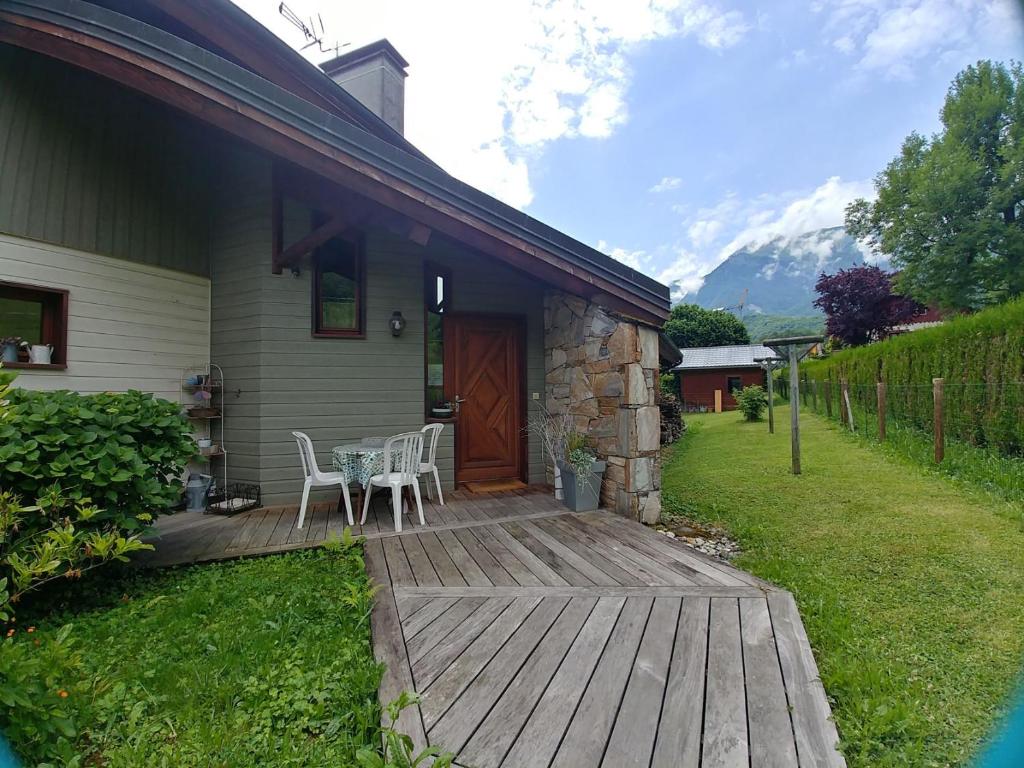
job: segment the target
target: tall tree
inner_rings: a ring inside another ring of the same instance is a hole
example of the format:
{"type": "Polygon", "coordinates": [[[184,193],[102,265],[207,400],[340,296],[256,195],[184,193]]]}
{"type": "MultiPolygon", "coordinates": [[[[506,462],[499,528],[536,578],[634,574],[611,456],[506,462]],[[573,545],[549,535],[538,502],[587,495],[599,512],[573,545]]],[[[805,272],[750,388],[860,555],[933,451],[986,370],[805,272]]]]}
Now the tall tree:
{"type": "Polygon", "coordinates": [[[813,304],[826,313],[826,329],[829,335],[840,340],[844,345],[855,346],[890,335],[896,326],[905,323],[926,309],[914,300],[892,293],[892,275],[875,266],[865,265],[842,270],[833,275],[821,275],[815,286],[819,296],[813,304]]]}
{"type": "Polygon", "coordinates": [[[705,309],[695,304],[679,304],[672,309],[670,318],[665,322],[664,331],[679,348],[729,345],[750,343],[749,333],[741,321],[727,311],[705,309]]]}
{"type": "Polygon", "coordinates": [[[876,249],[888,255],[899,271],[896,289],[924,304],[951,309],[974,309],[1024,294],[1024,107],[1024,73],[1019,63],[1005,64],[982,61],[962,71],[952,82],[941,113],[942,130],[930,139],[913,132],[904,142],[900,154],[874,179],[878,196],[874,203],[859,199],[846,208],[846,228],[852,236],[869,241],[876,249]]]}

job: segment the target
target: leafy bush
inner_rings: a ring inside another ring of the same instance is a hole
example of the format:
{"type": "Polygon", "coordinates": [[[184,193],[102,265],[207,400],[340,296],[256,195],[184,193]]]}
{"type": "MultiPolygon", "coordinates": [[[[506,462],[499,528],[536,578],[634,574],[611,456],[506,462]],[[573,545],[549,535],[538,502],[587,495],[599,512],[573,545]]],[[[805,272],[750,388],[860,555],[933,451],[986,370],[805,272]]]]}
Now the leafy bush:
{"type": "Polygon", "coordinates": [[[740,392],[735,395],[739,410],[743,413],[745,420],[750,421],[759,421],[763,412],[767,406],[767,396],[765,391],[760,385],[752,385],[743,388],[740,392]]]}
{"type": "Polygon", "coordinates": [[[54,634],[37,633],[33,626],[21,632],[11,628],[0,642],[0,724],[6,736],[16,745],[21,756],[41,765],[59,764],[65,766],[81,765],[74,743],[77,733],[70,711],[72,701],[87,693],[87,688],[75,681],[81,666],[81,658],[70,637],[72,625],[66,625],[54,634]]]}
{"type": "Polygon", "coordinates": [[[87,521],[87,528],[104,528],[112,524],[121,530],[135,531],[180,499],[181,474],[196,449],[187,421],[181,414],[179,405],[137,391],[83,395],[68,391],[42,392],[14,389],[9,392],[6,418],[0,423],[0,486],[27,499],[37,499],[55,482],[70,502],[95,504],[99,511],[87,521]]]}
{"type": "Polygon", "coordinates": [[[933,417],[932,378],[945,378],[946,436],[974,445],[989,447],[1004,455],[1024,455],[1024,300],[1018,300],[971,315],[960,317],[935,327],[919,330],[862,347],[840,351],[824,359],[801,363],[801,373],[809,381],[830,382],[831,396],[837,400],[840,381],[844,379],[850,384],[851,398],[858,392],[867,394],[863,405],[871,410],[876,381],[888,383],[887,409],[891,418],[907,426],[930,431],[933,417]]]}

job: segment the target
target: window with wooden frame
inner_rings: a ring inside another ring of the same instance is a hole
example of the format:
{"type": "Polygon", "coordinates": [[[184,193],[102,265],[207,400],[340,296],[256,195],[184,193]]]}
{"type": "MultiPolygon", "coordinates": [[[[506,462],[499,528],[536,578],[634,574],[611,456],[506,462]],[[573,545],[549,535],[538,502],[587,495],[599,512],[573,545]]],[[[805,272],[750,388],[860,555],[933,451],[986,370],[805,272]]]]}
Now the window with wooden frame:
{"type": "Polygon", "coordinates": [[[356,241],[339,238],[329,240],[315,251],[313,257],[313,334],[318,337],[337,338],[365,338],[365,248],[363,239],[356,241]]]}
{"type": "Polygon", "coordinates": [[[0,337],[5,367],[18,368],[62,369],[66,367],[67,337],[68,291],[31,285],[0,281],[0,337]],[[51,350],[49,364],[29,362],[28,349],[32,346],[49,346],[51,350]]]}
{"type": "Polygon", "coordinates": [[[445,407],[447,400],[444,390],[444,349],[443,318],[446,312],[450,311],[452,296],[452,280],[450,270],[428,262],[424,266],[425,346],[425,400],[426,416],[428,420],[445,419],[444,415],[435,415],[434,410],[445,407]]]}
{"type": "Polygon", "coordinates": [[[735,396],[743,388],[742,379],[740,376],[729,376],[727,379],[727,390],[729,394],[735,396]]]}

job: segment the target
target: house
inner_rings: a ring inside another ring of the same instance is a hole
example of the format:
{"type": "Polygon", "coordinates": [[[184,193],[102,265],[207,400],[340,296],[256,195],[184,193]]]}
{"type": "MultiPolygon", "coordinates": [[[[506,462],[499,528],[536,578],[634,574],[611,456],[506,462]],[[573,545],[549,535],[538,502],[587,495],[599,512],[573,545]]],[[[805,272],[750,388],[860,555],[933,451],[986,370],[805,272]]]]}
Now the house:
{"type": "Polygon", "coordinates": [[[292,430],[308,432],[325,466],[336,443],[419,428],[446,402],[460,410],[446,419],[438,461],[445,486],[477,480],[546,481],[546,456],[525,425],[544,406],[553,413],[569,411],[609,463],[601,500],[624,515],[654,521],[660,510],[658,375],[661,354],[672,355],[657,331],[670,312],[667,287],[448,175],[402,136],[406,61],[386,40],[340,56],[318,69],[227,0],[0,0],[0,336],[16,335],[53,348],[50,362],[15,361],[21,387],[94,391],[138,389],[180,400],[184,371],[214,363],[223,370],[224,443],[229,455],[211,460],[215,476],[225,469],[230,481],[258,483],[268,505],[296,502],[302,482],[292,430]]]}
{"type": "Polygon", "coordinates": [[[671,370],[678,374],[681,401],[686,410],[715,410],[716,392],[720,392],[721,407],[727,410],[736,408],[735,393],[747,386],[756,385],[766,386],[765,373],[755,360],[775,357],[773,350],[757,344],[682,349],[682,362],[671,370]]]}

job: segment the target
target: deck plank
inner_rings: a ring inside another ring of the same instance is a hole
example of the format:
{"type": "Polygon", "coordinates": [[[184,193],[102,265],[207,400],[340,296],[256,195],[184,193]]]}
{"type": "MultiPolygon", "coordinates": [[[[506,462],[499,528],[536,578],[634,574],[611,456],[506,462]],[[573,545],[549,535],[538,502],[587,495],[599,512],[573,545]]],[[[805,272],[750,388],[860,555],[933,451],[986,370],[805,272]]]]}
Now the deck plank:
{"type": "Polygon", "coordinates": [[[472,529],[459,529],[451,532],[467,552],[479,566],[490,583],[497,586],[510,586],[517,583],[508,571],[481,542],[474,534],[472,529]]]}
{"type": "Polygon", "coordinates": [[[845,768],[845,761],[837,749],[838,735],[831,717],[825,692],[793,597],[788,593],[776,593],[767,597],[784,682],[791,707],[793,725],[800,764],[824,768],[845,768]]]}
{"type": "Polygon", "coordinates": [[[768,607],[766,599],[747,599],[739,600],[749,732],[751,764],[773,768],[796,768],[798,764],[793,729],[768,607]]]}
{"type": "Polygon", "coordinates": [[[417,584],[414,574],[401,539],[396,537],[381,539],[386,558],[392,584],[394,587],[413,586],[417,584]]]}
{"type": "MultiPolygon", "coordinates": [[[[384,585],[377,594],[371,614],[371,625],[375,659],[385,663],[384,671],[378,694],[382,707],[399,696],[402,692],[415,690],[405,646],[397,607],[388,580],[388,572],[382,544],[378,541],[367,542],[365,553],[367,573],[376,583],[384,585]]],[[[414,705],[403,710],[395,724],[395,728],[411,737],[416,753],[427,747],[428,743],[419,707],[414,705]]]]}
{"type": "Polygon", "coordinates": [[[448,587],[468,586],[467,582],[436,534],[432,532],[424,532],[417,537],[422,545],[442,585],[448,587]]]}
{"type": "MultiPolygon", "coordinates": [[[[493,557],[509,575],[512,580],[512,584],[527,586],[539,586],[544,583],[517,555],[495,536],[491,525],[464,529],[477,540],[487,553],[493,557]]],[[[498,584],[497,579],[494,584],[498,584]]]]}
{"type": "Polygon", "coordinates": [[[594,672],[626,602],[625,598],[600,598],[535,707],[524,726],[507,752],[503,762],[498,763],[504,768],[548,768],[594,672]]]}
{"type": "Polygon", "coordinates": [[[518,598],[492,623],[445,669],[422,692],[423,698],[421,704],[425,725],[428,731],[470,684],[498,650],[507,642],[542,603],[541,599],[518,598]]]}
{"type": "Polygon", "coordinates": [[[601,765],[610,768],[648,768],[653,754],[680,610],[681,598],[656,598],[645,630],[601,765]]]}
{"type": "MultiPolygon", "coordinates": [[[[512,605],[513,598],[497,598],[488,600],[469,616],[461,626],[451,632],[412,663],[412,673],[416,680],[418,693],[424,691],[484,632],[512,605]]],[[[525,599],[520,601],[517,611],[529,602],[525,599]]]]}
{"type": "Polygon", "coordinates": [[[493,586],[492,582],[485,574],[483,570],[452,531],[438,531],[436,536],[441,545],[454,563],[468,586],[493,586]]]}
{"type": "Polygon", "coordinates": [[[619,707],[654,601],[650,598],[637,597],[627,599],[613,631],[552,763],[552,768],[571,768],[600,765],[619,707]]]}
{"type": "Polygon", "coordinates": [[[562,663],[566,655],[586,624],[598,602],[596,598],[573,598],[529,659],[521,668],[460,752],[459,759],[468,765],[499,766],[562,663]]]}
{"type": "Polygon", "coordinates": [[[675,768],[679,766],[697,766],[700,760],[706,672],[708,622],[711,599],[703,597],[685,597],[682,602],[675,642],[652,764],[652,768],[675,768]]]}
{"type": "Polygon", "coordinates": [[[457,603],[438,617],[428,626],[424,628],[412,638],[406,636],[407,651],[411,662],[414,664],[426,654],[443,642],[452,632],[459,632],[461,636],[465,634],[465,628],[470,618],[489,598],[460,598],[457,603]]]}
{"type": "Polygon", "coordinates": [[[737,768],[749,766],[749,754],[738,602],[731,598],[716,598],[711,601],[709,628],[707,672],[704,724],[703,768],[737,768]]]}
{"type": "Polygon", "coordinates": [[[424,548],[419,535],[402,537],[402,545],[417,585],[422,586],[441,586],[442,582],[424,548]]]}
{"type": "MultiPolygon", "coordinates": [[[[460,761],[473,763],[461,754],[463,747],[477,727],[515,678],[532,653],[557,623],[571,601],[564,598],[547,598],[537,607],[503,646],[492,655],[487,664],[451,705],[443,715],[436,718],[433,725],[427,725],[430,741],[460,755],[460,761]]],[[[590,606],[586,606],[586,610],[575,610],[568,620],[558,625],[558,631],[576,633],[590,606]]],[[[428,720],[433,719],[428,711],[428,720]]]]}

